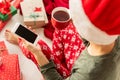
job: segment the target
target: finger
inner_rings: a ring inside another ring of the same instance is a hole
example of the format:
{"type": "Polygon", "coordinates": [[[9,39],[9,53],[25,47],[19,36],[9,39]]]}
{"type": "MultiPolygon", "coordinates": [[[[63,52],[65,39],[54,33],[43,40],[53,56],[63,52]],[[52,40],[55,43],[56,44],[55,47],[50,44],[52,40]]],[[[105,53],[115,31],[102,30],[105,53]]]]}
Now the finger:
{"type": "Polygon", "coordinates": [[[32,27],[30,26],[27,28],[32,29],[32,27]]]}
{"type": "Polygon", "coordinates": [[[5,35],[6,38],[9,34],[9,31],[6,30],[4,35],[5,35]]]}
{"type": "Polygon", "coordinates": [[[27,28],[33,32],[36,30],[34,29],[30,26],[27,28]]]}
{"type": "Polygon", "coordinates": [[[32,28],[31,27],[31,31],[35,32],[34,31],[36,30],[32,28]]]}
{"type": "Polygon", "coordinates": [[[10,32],[10,30],[6,29],[5,32],[10,32]]]}

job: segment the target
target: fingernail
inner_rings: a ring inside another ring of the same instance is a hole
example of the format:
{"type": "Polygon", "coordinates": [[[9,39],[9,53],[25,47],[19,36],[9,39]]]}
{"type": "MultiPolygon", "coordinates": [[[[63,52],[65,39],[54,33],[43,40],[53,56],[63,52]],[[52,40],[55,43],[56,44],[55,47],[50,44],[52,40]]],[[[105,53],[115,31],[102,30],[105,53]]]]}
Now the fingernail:
{"type": "Polygon", "coordinates": [[[6,29],[5,31],[8,32],[10,31],[6,29]]]}

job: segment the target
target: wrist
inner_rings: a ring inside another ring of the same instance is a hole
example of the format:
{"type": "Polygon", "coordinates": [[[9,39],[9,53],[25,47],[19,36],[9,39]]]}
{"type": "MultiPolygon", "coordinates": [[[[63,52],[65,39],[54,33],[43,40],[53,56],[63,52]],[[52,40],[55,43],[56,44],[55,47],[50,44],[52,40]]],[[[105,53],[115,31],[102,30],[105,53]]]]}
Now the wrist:
{"type": "Polygon", "coordinates": [[[39,51],[38,54],[35,54],[35,57],[37,61],[40,66],[43,66],[49,63],[48,59],[46,57],[43,53],[39,51]]]}

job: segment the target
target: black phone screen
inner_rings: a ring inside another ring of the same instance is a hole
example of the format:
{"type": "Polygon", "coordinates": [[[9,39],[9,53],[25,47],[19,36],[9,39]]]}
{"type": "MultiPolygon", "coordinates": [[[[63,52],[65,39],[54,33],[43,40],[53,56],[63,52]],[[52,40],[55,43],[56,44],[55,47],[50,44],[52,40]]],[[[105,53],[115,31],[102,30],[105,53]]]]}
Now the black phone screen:
{"type": "Polygon", "coordinates": [[[34,43],[37,37],[37,34],[34,33],[23,26],[21,25],[20,24],[15,33],[21,37],[32,43],[34,43]]]}

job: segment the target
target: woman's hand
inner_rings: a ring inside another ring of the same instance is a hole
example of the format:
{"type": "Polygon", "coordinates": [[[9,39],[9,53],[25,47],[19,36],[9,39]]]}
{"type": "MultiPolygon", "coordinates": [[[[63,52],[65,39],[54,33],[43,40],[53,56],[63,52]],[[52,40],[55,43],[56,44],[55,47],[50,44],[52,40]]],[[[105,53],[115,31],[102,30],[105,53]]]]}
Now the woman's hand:
{"type": "Polygon", "coordinates": [[[33,54],[37,61],[40,66],[42,66],[50,62],[48,60],[46,57],[38,46],[34,46],[34,45],[26,41],[24,41],[23,44],[24,48],[25,46],[30,52],[31,50],[32,55],[33,54]]]}

